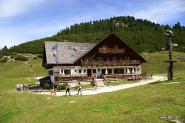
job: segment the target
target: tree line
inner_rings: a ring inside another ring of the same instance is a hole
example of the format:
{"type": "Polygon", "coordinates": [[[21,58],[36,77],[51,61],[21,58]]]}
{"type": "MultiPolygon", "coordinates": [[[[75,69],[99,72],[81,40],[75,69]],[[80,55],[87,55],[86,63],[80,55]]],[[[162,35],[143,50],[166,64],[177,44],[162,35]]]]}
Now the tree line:
{"type": "MultiPolygon", "coordinates": [[[[124,30],[128,30],[126,31],[132,30],[130,31],[138,30],[142,30],[140,31],[147,30],[152,30],[156,31],[160,30],[167,29],[171,28],[169,25],[165,25],[161,26],[160,24],[157,24],[153,22],[149,21],[145,19],[136,19],[132,16],[120,16],[118,17],[113,17],[109,19],[103,19],[82,23],[71,25],[71,26],[66,28],[59,31],[56,35],[62,35],[79,34],[95,33],[100,32],[118,32],[124,30]]],[[[177,29],[180,30],[185,29],[185,27],[180,25],[180,22],[177,22],[172,28],[177,29]]]]}
{"type": "Polygon", "coordinates": [[[120,38],[136,51],[138,52],[149,51],[149,52],[160,51],[165,44],[165,39],[163,34],[164,30],[169,29],[171,29],[174,33],[173,39],[172,39],[174,43],[177,43],[181,45],[175,49],[176,51],[185,52],[185,27],[180,24],[180,22],[178,22],[173,26],[166,25],[162,25],[149,21],[145,19],[137,19],[132,16],[117,16],[119,17],[114,17],[107,19],[103,19],[86,22],[78,23],[80,24],[75,24],[60,30],[58,33],[50,37],[46,37],[44,38],[31,41],[12,47],[8,49],[5,47],[0,50],[0,54],[4,54],[13,52],[26,53],[30,53],[39,54],[43,53],[44,45],[44,41],[63,41],[86,42],[91,42],[96,43],[102,40],[109,34],[113,32],[117,34],[120,38]]]}

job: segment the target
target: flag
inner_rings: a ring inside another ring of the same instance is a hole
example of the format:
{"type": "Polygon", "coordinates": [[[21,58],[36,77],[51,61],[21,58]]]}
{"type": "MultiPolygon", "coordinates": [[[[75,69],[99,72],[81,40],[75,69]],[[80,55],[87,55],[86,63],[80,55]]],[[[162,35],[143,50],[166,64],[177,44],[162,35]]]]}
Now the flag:
{"type": "Polygon", "coordinates": [[[58,44],[56,42],[56,44],[52,46],[53,57],[55,58],[55,62],[58,63],[59,59],[58,54],[58,44]]]}
{"type": "Polygon", "coordinates": [[[56,45],[52,46],[52,51],[55,50],[59,49],[58,48],[58,44],[54,44],[56,45]]]}

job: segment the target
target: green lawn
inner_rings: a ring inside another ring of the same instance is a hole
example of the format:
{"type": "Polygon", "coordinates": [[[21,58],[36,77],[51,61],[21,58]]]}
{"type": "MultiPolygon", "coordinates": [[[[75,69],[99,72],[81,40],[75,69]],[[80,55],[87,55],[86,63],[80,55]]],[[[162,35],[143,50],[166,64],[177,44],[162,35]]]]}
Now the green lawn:
{"type": "MultiPolygon", "coordinates": [[[[66,123],[93,123],[91,122],[106,123],[112,122],[119,123],[168,123],[172,122],[168,119],[162,119],[159,117],[166,116],[178,116],[178,119],[185,123],[185,62],[179,62],[174,65],[175,75],[175,80],[168,82],[169,81],[156,83],[114,92],[95,95],[89,96],[75,96],[59,97],[19,92],[15,92],[15,87],[16,83],[24,82],[28,84],[30,83],[34,83],[34,76],[33,72],[30,72],[27,65],[23,62],[12,63],[0,64],[0,106],[0,123],[7,123],[11,122],[20,123],[33,123],[42,122],[49,123],[53,122],[66,123]],[[27,78],[31,78],[29,83],[27,78]]],[[[159,53],[147,53],[145,57],[148,57],[149,62],[143,66],[143,71],[147,71],[156,74],[164,74],[165,76],[166,67],[165,63],[161,62],[166,59],[163,57],[167,54],[164,52],[159,53]],[[157,61],[159,63],[154,63],[157,61]]],[[[42,76],[47,75],[47,71],[43,70],[41,67],[41,59],[37,59],[29,62],[32,64],[33,71],[37,72],[37,76],[42,76]]],[[[177,57],[181,57],[185,56],[185,54],[179,53],[174,53],[177,57]]]]}
{"type": "Polygon", "coordinates": [[[132,81],[122,80],[123,81],[119,80],[118,81],[114,81],[106,83],[110,86],[113,86],[125,84],[129,84],[139,82],[136,80],[130,80],[132,81]]]}
{"type": "MultiPolygon", "coordinates": [[[[142,53],[142,55],[147,61],[147,63],[143,64],[142,67],[143,68],[142,72],[149,72],[155,74],[162,74],[166,73],[167,69],[167,65],[169,65],[163,61],[169,60],[168,59],[168,52],[157,52],[153,53],[142,53]]],[[[178,72],[185,72],[185,53],[173,52],[173,59],[179,61],[179,62],[174,63],[174,72],[178,71],[177,73],[178,75],[178,72]]]]}
{"type": "Polygon", "coordinates": [[[37,59],[26,62],[24,61],[16,61],[13,63],[9,63],[1,64],[0,62],[0,82],[1,84],[0,89],[15,89],[15,87],[17,83],[34,84],[35,82],[35,74],[38,77],[47,75],[47,71],[42,68],[42,60],[40,59],[37,59]],[[32,68],[31,66],[32,71],[29,70],[31,64],[32,68]]]}

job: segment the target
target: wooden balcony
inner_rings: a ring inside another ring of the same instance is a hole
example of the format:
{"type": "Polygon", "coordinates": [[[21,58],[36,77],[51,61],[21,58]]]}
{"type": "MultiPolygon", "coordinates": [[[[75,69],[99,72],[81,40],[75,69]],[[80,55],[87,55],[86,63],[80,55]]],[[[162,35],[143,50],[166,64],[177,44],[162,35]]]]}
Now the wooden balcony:
{"type": "Polygon", "coordinates": [[[121,49],[111,48],[99,48],[99,53],[102,54],[123,54],[125,51],[125,49],[121,49]]]}
{"type": "Polygon", "coordinates": [[[133,65],[139,65],[140,63],[140,61],[138,60],[119,60],[117,61],[81,61],[81,65],[84,66],[91,66],[95,65],[100,66],[117,66],[126,65],[124,66],[133,65]]]}

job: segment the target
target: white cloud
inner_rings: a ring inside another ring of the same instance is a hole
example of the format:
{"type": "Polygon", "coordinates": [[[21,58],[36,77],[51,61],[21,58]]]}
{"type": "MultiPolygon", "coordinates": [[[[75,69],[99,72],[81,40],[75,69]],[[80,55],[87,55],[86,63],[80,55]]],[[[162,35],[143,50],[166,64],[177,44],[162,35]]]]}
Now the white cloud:
{"type": "Polygon", "coordinates": [[[63,22],[65,21],[61,22],[60,20],[56,20],[48,22],[36,23],[27,25],[23,25],[5,26],[1,26],[0,33],[0,48],[4,47],[5,45],[9,47],[14,46],[12,45],[17,45],[24,42],[29,41],[46,37],[51,36],[57,33],[62,28],[64,28],[76,22],[77,21],[67,22],[69,21],[63,22]]]}
{"type": "Polygon", "coordinates": [[[137,17],[138,18],[143,18],[143,19],[145,18],[155,22],[163,24],[167,22],[171,21],[177,18],[178,18],[179,14],[183,13],[184,11],[185,13],[185,1],[183,0],[162,0],[164,1],[160,1],[156,3],[149,5],[145,8],[140,8],[140,10],[136,11],[133,12],[133,16],[137,17]]]}
{"type": "MultiPolygon", "coordinates": [[[[10,47],[18,44],[16,43],[18,42],[12,41],[13,40],[9,37],[5,36],[1,36],[0,38],[1,38],[0,44],[0,48],[2,48],[6,45],[8,47],[10,47]],[[4,40],[1,39],[6,39],[4,40]]],[[[15,40],[17,40],[16,38],[15,40]]]]}
{"type": "MultiPolygon", "coordinates": [[[[147,19],[161,24],[168,24],[169,21],[178,20],[178,16],[185,16],[181,14],[184,12],[185,13],[185,0],[158,0],[156,1],[150,2],[146,5],[134,5],[126,9],[112,5],[105,4],[101,2],[90,8],[86,8],[81,12],[75,14],[69,18],[65,18],[65,13],[59,13],[58,16],[50,20],[39,22],[34,21],[34,23],[29,23],[27,26],[24,22],[20,25],[10,25],[6,24],[6,21],[1,21],[0,24],[1,27],[0,32],[0,47],[6,45],[10,46],[15,45],[22,43],[26,41],[32,40],[48,36],[55,34],[62,28],[64,28],[73,24],[87,21],[99,19],[106,18],[114,16],[125,16],[129,15],[134,16],[137,18],[147,19]]],[[[42,4],[49,2],[44,2],[50,0],[0,0],[0,18],[8,18],[16,16],[33,10],[42,4]]],[[[65,0],[65,6],[62,1],[63,7],[68,7],[72,4],[76,4],[78,0],[65,0]]],[[[124,1],[122,4],[127,5],[124,1]]]]}
{"type": "Polygon", "coordinates": [[[36,6],[37,6],[46,1],[47,0],[0,0],[0,18],[4,18],[13,17],[19,14],[25,13],[26,12],[36,6]]]}
{"type": "Polygon", "coordinates": [[[77,20],[82,22],[83,21],[94,20],[98,19],[107,18],[115,16],[126,16],[128,15],[133,16],[137,18],[147,19],[154,22],[162,24],[172,24],[168,22],[173,22],[179,20],[178,19],[183,17],[183,15],[185,19],[185,1],[183,0],[164,0],[148,1],[146,0],[146,3],[144,4],[140,3],[134,4],[134,1],[132,1],[133,5],[129,5],[131,4],[126,2],[121,1],[120,5],[123,4],[123,8],[112,5],[105,4],[100,2],[96,4],[97,5],[92,8],[86,9],[85,12],[80,15],[77,15],[77,20]],[[184,12],[184,16],[183,14],[184,12]]]}

